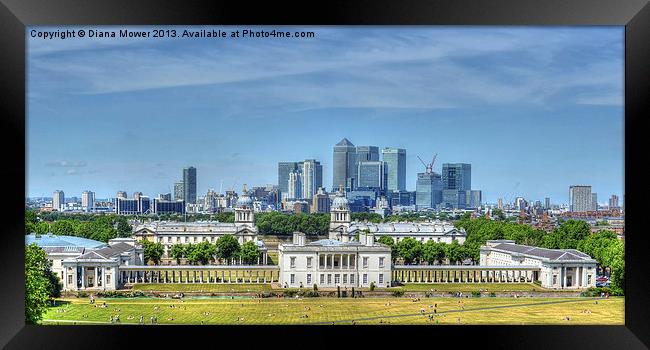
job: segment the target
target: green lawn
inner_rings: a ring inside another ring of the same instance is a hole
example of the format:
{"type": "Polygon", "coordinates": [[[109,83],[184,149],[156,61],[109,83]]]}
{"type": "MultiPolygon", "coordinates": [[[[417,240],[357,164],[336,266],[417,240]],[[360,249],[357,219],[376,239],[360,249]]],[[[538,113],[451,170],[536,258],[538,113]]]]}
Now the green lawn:
{"type": "Polygon", "coordinates": [[[415,302],[409,298],[374,298],[346,299],[328,298],[282,299],[275,298],[263,299],[187,299],[183,301],[167,299],[98,299],[94,305],[90,305],[87,299],[72,299],[62,306],[50,307],[44,318],[43,324],[94,324],[109,323],[110,316],[120,313],[121,324],[137,324],[141,314],[147,324],[152,315],[157,316],[159,324],[293,324],[325,323],[350,324],[353,319],[358,324],[378,324],[382,323],[403,324],[459,324],[475,324],[535,325],[540,324],[597,324],[624,325],[624,298],[599,299],[581,298],[425,298],[415,302]],[[427,314],[434,311],[428,306],[437,304],[436,313],[432,321],[420,313],[423,308],[427,314]],[[108,305],[104,308],[94,307],[104,302],[108,305]]]}
{"type": "Polygon", "coordinates": [[[546,292],[553,291],[531,283],[448,283],[439,283],[437,284],[406,284],[402,286],[391,288],[389,289],[401,289],[405,291],[419,291],[421,292],[433,290],[439,292],[469,292],[483,290],[481,291],[494,292],[520,292],[529,291],[546,292]]]}
{"type": "Polygon", "coordinates": [[[240,293],[251,292],[255,293],[262,292],[267,292],[271,291],[271,284],[207,284],[136,284],[132,287],[134,291],[147,291],[170,292],[225,292],[240,293]]]}

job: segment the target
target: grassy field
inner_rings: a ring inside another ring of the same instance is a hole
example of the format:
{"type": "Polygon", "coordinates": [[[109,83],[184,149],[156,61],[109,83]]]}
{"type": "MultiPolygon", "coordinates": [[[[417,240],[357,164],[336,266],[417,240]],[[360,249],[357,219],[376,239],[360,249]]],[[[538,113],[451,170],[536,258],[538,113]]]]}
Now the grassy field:
{"type": "Polygon", "coordinates": [[[464,292],[481,291],[479,290],[490,292],[532,292],[530,291],[539,292],[552,291],[531,283],[524,283],[518,284],[510,283],[480,283],[476,284],[470,283],[439,283],[437,284],[406,284],[402,286],[391,288],[391,290],[396,289],[401,289],[405,291],[421,291],[421,292],[434,290],[440,292],[464,292]]]}
{"type": "Polygon", "coordinates": [[[429,298],[414,301],[409,298],[366,298],[356,299],[316,298],[294,299],[187,299],[183,301],[167,299],[97,299],[95,305],[90,305],[87,299],[62,300],[62,306],[49,307],[42,324],[109,324],[110,317],[119,313],[121,324],[138,324],[141,314],[148,325],[151,316],[156,316],[159,324],[333,324],[371,324],[428,324],[432,325],[475,324],[533,325],[544,324],[576,325],[589,324],[624,325],[624,298],[599,299],[583,298],[485,298],[429,298]],[[435,303],[437,304],[435,316],[429,321],[428,314],[433,312],[435,303]],[[108,305],[104,308],[94,307],[104,302],[108,305]]]}

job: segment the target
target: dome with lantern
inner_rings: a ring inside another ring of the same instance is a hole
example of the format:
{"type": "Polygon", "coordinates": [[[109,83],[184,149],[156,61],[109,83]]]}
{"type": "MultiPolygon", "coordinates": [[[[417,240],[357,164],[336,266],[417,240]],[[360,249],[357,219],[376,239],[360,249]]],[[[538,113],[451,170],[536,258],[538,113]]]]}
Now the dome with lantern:
{"type": "Polygon", "coordinates": [[[247,191],[246,185],[244,185],[243,189],[242,194],[237,200],[237,207],[242,208],[251,208],[253,204],[253,202],[247,191]]]}
{"type": "Polygon", "coordinates": [[[332,203],[332,209],[347,210],[348,208],[348,203],[349,203],[347,199],[342,193],[343,192],[338,192],[332,203]]]}

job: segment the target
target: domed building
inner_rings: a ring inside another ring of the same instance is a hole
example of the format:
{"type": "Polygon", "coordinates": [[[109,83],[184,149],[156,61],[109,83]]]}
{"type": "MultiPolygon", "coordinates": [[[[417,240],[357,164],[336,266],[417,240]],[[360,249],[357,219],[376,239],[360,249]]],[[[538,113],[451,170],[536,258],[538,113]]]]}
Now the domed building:
{"type": "Polygon", "coordinates": [[[347,199],[340,190],[333,199],[330,211],[329,239],[336,240],[343,242],[348,242],[350,237],[346,234],[351,223],[349,204],[347,199]]]}

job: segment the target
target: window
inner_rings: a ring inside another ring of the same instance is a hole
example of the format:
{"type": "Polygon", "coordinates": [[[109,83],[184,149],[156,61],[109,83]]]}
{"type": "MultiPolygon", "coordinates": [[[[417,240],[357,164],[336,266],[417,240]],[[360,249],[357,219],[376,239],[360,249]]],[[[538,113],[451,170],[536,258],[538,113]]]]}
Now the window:
{"type": "Polygon", "coordinates": [[[107,275],[105,276],[106,280],[106,284],[109,285],[110,285],[111,281],[111,276],[109,275],[107,275]]]}
{"type": "Polygon", "coordinates": [[[356,283],[353,281],[355,281],[354,274],[350,274],[350,283],[352,284],[356,283]]]}
{"type": "Polygon", "coordinates": [[[307,268],[311,268],[312,266],[312,257],[307,257],[307,268]]]}
{"type": "Polygon", "coordinates": [[[591,275],[587,275],[587,283],[588,285],[591,284],[591,277],[592,277],[591,275]]]}
{"type": "Polygon", "coordinates": [[[368,257],[363,257],[363,268],[368,268],[368,257]]]}
{"type": "Polygon", "coordinates": [[[557,275],[553,275],[553,285],[556,285],[557,283],[557,275]]]}
{"type": "Polygon", "coordinates": [[[331,274],[328,274],[327,277],[327,283],[330,284],[331,284],[331,274]]]}
{"type": "Polygon", "coordinates": [[[347,282],[347,274],[343,274],[343,283],[346,284],[347,282]]]}
{"type": "Polygon", "coordinates": [[[379,267],[382,268],[384,267],[384,257],[379,257],[379,267]]]}
{"type": "Polygon", "coordinates": [[[72,285],[73,284],[72,279],[73,276],[72,275],[68,275],[68,285],[72,285]]]}
{"type": "Polygon", "coordinates": [[[367,274],[363,274],[363,284],[367,284],[368,276],[367,274]]]}
{"type": "Polygon", "coordinates": [[[309,286],[312,282],[311,277],[311,274],[307,274],[306,278],[306,282],[309,286]]]}
{"type": "Polygon", "coordinates": [[[340,274],[335,274],[335,284],[339,284],[340,282],[340,274]]]}
{"type": "Polygon", "coordinates": [[[324,284],[325,282],[325,278],[324,274],[320,274],[320,284],[324,284]]]}
{"type": "Polygon", "coordinates": [[[383,284],[384,283],[383,279],[384,281],[384,276],[383,274],[379,274],[379,284],[383,284]]]}
{"type": "Polygon", "coordinates": [[[295,274],[291,274],[290,277],[290,284],[293,284],[291,285],[295,284],[295,274]]]}
{"type": "Polygon", "coordinates": [[[290,266],[291,268],[295,268],[295,262],[296,258],[294,257],[290,257],[290,266]]]}

